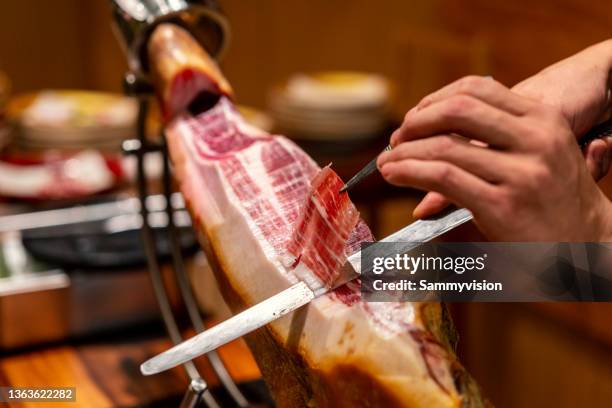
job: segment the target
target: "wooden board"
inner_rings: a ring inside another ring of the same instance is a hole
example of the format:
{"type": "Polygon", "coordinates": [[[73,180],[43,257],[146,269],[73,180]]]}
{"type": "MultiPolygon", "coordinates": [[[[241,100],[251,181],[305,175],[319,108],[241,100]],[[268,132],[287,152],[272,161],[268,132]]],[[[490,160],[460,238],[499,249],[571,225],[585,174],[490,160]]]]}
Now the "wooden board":
{"type": "MultiPolygon", "coordinates": [[[[179,367],[158,375],[145,377],[140,374],[139,365],[145,360],[170,347],[170,343],[158,329],[152,336],[116,335],[88,342],[72,344],[62,344],[0,357],[0,384],[4,386],[27,387],[76,387],[77,403],[53,403],[53,407],[128,407],[153,405],[164,406],[162,402],[181,397],[188,385],[187,377],[183,369],[179,367]]],[[[227,363],[231,376],[239,383],[260,379],[260,373],[244,342],[239,340],[222,347],[219,352],[223,361],[227,363]]],[[[218,383],[208,362],[200,357],[196,362],[197,366],[210,387],[214,388],[218,383]]],[[[42,403],[19,403],[10,406],[40,408],[42,403]]]]}

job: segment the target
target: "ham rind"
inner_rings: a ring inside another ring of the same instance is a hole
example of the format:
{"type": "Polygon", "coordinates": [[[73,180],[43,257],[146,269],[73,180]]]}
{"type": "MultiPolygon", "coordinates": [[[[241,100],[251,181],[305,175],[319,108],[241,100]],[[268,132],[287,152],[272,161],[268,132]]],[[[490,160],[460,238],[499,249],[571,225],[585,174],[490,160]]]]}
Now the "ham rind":
{"type": "Polygon", "coordinates": [[[153,32],[148,42],[148,55],[154,57],[154,61],[150,61],[150,75],[161,102],[162,112],[165,118],[170,119],[187,108],[197,98],[204,95],[232,95],[232,88],[221,74],[213,59],[207,54],[187,31],[173,24],[165,23],[157,26],[153,32]]]}
{"type": "MultiPolygon", "coordinates": [[[[314,161],[289,139],[260,132],[244,122],[227,96],[232,91],[214,63],[181,28],[162,25],[152,35],[148,50],[151,70],[166,118],[175,118],[166,126],[166,136],[177,180],[191,214],[194,225],[225,300],[235,313],[280,292],[301,280],[315,289],[329,287],[340,264],[365,241],[374,239],[346,194],[336,192],[342,183],[330,168],[320,169],[314,161]],[[215,95],[216,105],[200,114],[184,113],[185,108],[202,92],[215,95]]],[[[478,388],[458,362],[453,351],[455,342],[454,331],[446,310],[440,303],[368,303],[361,300],[359,281],[353,281],[315,299],[309,305],[245,336],[278,407],[436,407],[483,406],[478,388]]]]}
{"type": "MultiPolygon", "coordinates": [[[[167,126],[167,138],[179,183],[225,298],[235,312],[261,301],[301,280],[312,286],[323,285],[329,282],[337,266],[363,241],[372,241],[372,236],[346,195],[336,193],[341,182],[329,167],[322,170],[297,146],[286,138],[262,133],[244,122],[227,98],[222,97],[213,109],[195,116],[182,114],[167,126]]],[[[358,282],[352,282],[316,299],[304,308],[278,320],[248,336],[247,341],[279,406],[370,406],[451,407],[477,405],[480,401],[478,392],[457,362],[452,349],[452,331],[444,307],[435,303],[369,303],[361,301],[358,282]]]]}

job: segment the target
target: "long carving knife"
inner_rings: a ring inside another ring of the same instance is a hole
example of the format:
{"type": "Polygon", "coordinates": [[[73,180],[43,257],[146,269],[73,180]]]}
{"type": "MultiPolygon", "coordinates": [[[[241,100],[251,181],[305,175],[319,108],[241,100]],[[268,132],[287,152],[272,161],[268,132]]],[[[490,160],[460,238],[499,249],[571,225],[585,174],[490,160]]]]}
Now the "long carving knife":
{"type": "MultiPolygon", "coordinates": [[[[358,277],[361,272],[361,250],[350,256],[330,288],[313,290],[302,281],[252,307],[150,359],[141,365],[141,372],[146,375],[156,374],[198,357],[251,332],[283,316],[304,306],[317,297],[358,277]]],[[[416,221],[382,240],[382,242],[405,242],[404,248],[395,248],[396,253],[407,252],[423,243],[427,242],[472,219],[472,215],[467,209],[455,209],[434,218],[416,221]]],[[[584,147],[590,142],[595,139],[612,135],[612,119],[597,126],[584,135],[579,142],[580,147],[584,147]]],[[[343,187],[342,191],[348,190],[376,170],[376,158],[359,172],[343,187]]],[[[374,245],[367,248],[368,251],[376,251],[378,247],[374,245]]],[[[378,257],[392,254],[370,254],[378,257]]]]}
{"type": "MultiPolygon", "coordinates": [[[[361,272],[361,250],[348,257],[348,259],[330,288],[313,290],[303,282],[298,283],[201,333],[155,356],[141,365],[141,372],[145,375],[150,375],[162,372],[200,356],[266,325],[279,318],[306,305],[319,296],[358,277],[361,272]]],[[[434,218],[416,221],[378,242],[402,242],[406,245],[399,251],[407,252],[423,243],[427,242],[472,219],[472,215],[467,209],[454,209],[434,218]]],[[[375,250],[379,247],[374,245],[367,248],[375,250]]]]}

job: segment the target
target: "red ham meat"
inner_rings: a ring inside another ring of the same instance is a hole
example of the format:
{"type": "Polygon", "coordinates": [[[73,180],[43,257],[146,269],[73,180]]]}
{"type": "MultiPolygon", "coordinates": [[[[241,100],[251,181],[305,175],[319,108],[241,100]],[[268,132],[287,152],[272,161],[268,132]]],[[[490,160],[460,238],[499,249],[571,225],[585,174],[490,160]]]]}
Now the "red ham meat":
{"type": "MultiPolygon", "coordinates": [[[[314,288],[329,285],[338,267],[361,242],[374,239],[346,194],[337,193],[342,182],[329,167],[321,170],[307,154],[285,137],[267,134],[248,125],[239,115],[228,97],[222,95],[213,108],[198,114],[180,113],[167,126],[166,135],[177,179],[224,297],[235,313],[303,280],[314,288]]],[[[278,405],[282,407],[440,407],[483,406],[479,390],[458,362],[453,351],[455,340],[453,328],[445,308],[437,303],[368,303],[361,300],[358,282],[354,281],[316,299],[307,306],[247,336],[246,340],[278,405]]],[[[201,71],[214,84],[219,71],[201,71]]]]}
{"type": "Polygon", "coordinates": [[[288,260],[283,264],[292,271],[315,291],[322,288],[328,289],[332,287],[337,277],[337,273],[346,261],[348,256],[355,250],[353,243],[358,244],[363,241],[372,241],[373,237],[365,224],[360,220],[358,212],[350,200],[347,194],[340,194],[339,190],[345,183],[327,166],[311,180],[311,188],[303,200],[300,217],[293,226],[292,238],[285,243],[285,249],[288,253],[288,260]],[[358,223],[362,223],[361,228],[357,228],[358,223]],[[349,238],[354,234],[351,241],[349,245],[349,238]]]}

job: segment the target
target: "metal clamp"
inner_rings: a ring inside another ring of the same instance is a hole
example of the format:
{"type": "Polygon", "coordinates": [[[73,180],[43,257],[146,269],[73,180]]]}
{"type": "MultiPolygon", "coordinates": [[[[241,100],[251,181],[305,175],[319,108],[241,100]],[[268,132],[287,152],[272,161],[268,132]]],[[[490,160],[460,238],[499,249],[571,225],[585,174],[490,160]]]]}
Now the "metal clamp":
{"type": "Polygon", "coordinates": [[[213,58],[220,60],[228,46],[230,36],[229,23],[220,11],[216,0],[110,0],[113,7],[114,27],[115,31],[127,57],[130,70],[143,73],[147,71],[146,44],[151,33],[158,24],[168,22],[176,24],[188,30],[200,43],[213,58]]]}

